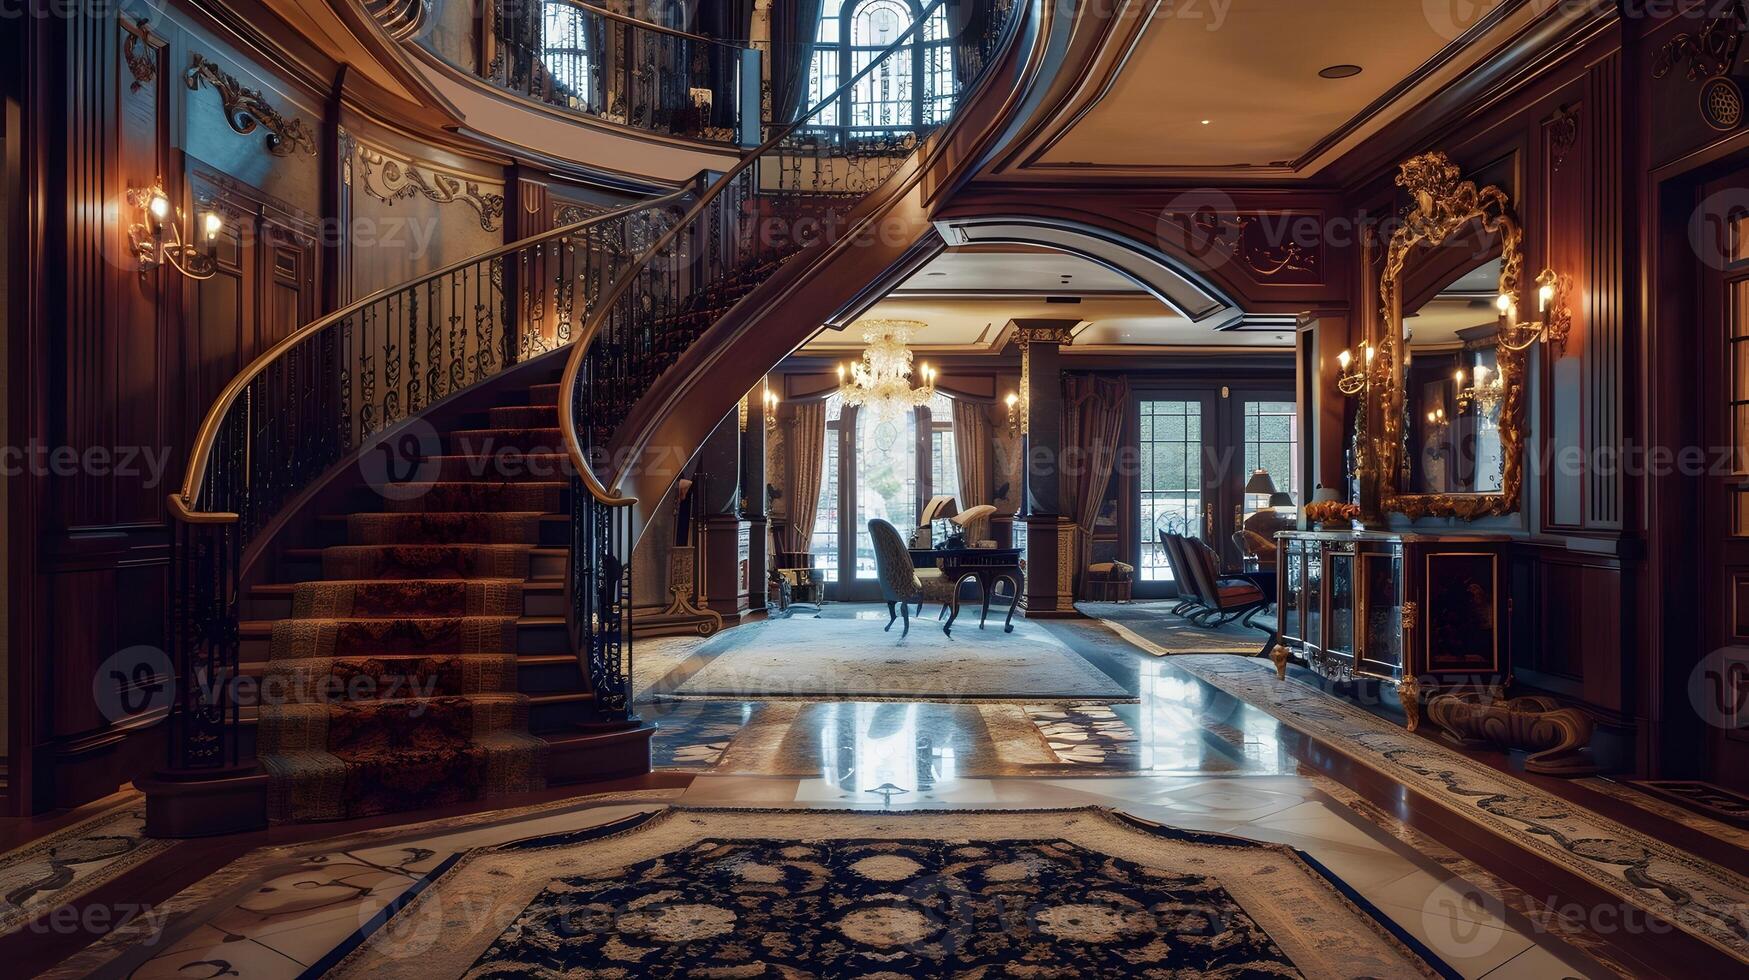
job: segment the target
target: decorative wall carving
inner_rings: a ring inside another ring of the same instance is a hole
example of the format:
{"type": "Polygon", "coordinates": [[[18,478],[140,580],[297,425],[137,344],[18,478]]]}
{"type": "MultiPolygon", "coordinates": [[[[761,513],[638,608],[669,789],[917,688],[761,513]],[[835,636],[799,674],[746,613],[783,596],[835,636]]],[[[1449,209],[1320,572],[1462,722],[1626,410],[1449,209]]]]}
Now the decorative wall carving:
{"type": "Polygon", "coordinates": [[[212,85],[219,95],[228,124],[239,135],[251,135],[258,127],[269,130],[265,142],[269,152],[276,156],[290,156],[300,148],[307,154],[313,156],[317,153],[315,138],[301,118],[284,116],[270,105],[261,91],[245,87],[236,77],[225,72],[215,63],[197,53],[185,75],[189,90],[199,90],[203,83],[212,85]]]}
{"type": "Polygon", "coordinates": [[[158,74],[158,59],[152,44],[148,19],[142,18],[130,25],[124,17],[122,22],[126,35],[122,50],[123,56],[133,80],[128,91],[138,93],[144,86],[156,81],[158,74]]]}
{"type": "Polygon", "coordinates": [[[1548,121],[1549,167],[1551,174],[1559,173],[1572,149],[1577,144],[1579,133],[1579,115],[1574,109],[1562,105],[1548,121]]]}
{"type": "Polygon", "coordinates": [[[1744,0],[1730,0],[1729,8],[1723,15],[1711,18],[1695,33],[1679,33],[1659,47],[1652,60],[1652,78],[1661,79],[1669,75],[1679,61],[1686,59],[1689,65],[1684,76],[1690,81],[1700,81],[1727,73],[1735,67],[1744,29],[1749,20],[1744,8],[1744,0]]]}
{"type": "Polygon", "coordinates": [[[485,191],[479,182],[466,176],[447,173],[406,158],[398,158],[342,133],[342,146],[348,160],[357,160],[354,176],[357,185],[372,197],[391,205],[400,200],[422,197],[439,204],[465,203],[477,212],[482,229],[498,232],[506,207],[504,194],[485,191]]]}
{"type": "Polygon", "coordinates": [[[1288,214],[1270,215],[1237,212],[1222,208],[1201,208],[1191,211],[1168,211],[1158,216],[1162,226],[1176,226],[1188,245],[1203,253],[1214,251],[1241,265],[1259,279],[1293,279],[1299,282],[1318,278],[1321,261],[1321,247],[1301,243],[1284,230],[1294,216],[1288,214]]]}

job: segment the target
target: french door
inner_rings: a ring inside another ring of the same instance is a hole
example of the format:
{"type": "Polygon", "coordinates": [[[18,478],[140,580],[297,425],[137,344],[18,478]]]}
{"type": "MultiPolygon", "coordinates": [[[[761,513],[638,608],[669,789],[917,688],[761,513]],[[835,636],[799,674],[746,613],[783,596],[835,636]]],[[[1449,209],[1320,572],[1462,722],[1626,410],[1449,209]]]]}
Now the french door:
{"type": "Polygon", "coordinates": [[[1749,170],[1707,185],[1705,200],[1732,210],[1705,215],[1707,225],[1719,234],[1718,260],[1707,267],[1701,339],[1693,355],[1701,396],[1699,409],[1702,443],[1712,464],[1701,479],[1699,529],[1701,648],[1687,681],[1694,706],[1706,721],[1706,779],[1739,790],[1749,790],[1749,206],[1749,170]]]}
{"type": "Polygon", "coordinates": [[[1299,424],[1292,390],[1267,388],[1204,387],[1139,390],[1132,411],[1130,431],[1135,433],[1134,472],[1123,476],[1133,487],[1132,549],[1137,569],[1135,594],[1142,599],[1175,596],[1179,589],[1158,538],[1161,530],[1201,539],[1213,547],[1227,568],[1237,568],[1240,556],[1231,538],[1246,516],[1269,505],[1268,497],[1246,495],[1243,491],[1250,474],[1259,467],[1270,472],[1278,490],[1301,502],[1297,469],[1299,424]]]}

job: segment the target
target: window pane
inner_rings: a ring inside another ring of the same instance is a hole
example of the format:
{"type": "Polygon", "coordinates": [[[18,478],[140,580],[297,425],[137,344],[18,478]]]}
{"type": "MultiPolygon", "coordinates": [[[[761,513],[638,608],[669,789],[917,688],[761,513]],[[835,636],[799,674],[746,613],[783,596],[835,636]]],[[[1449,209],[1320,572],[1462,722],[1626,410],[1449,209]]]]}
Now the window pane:
{"type": "Polygon", "coordinates": [[[873,545],[867,529],[870,519],[888,520],[907,540],[916,523],[916,415],[908,410],[890,418],[879,418],[873,411],[859,410],[856,414],[855,464],[857,469],[856,578],[873,579],[877,577],[873,545]]]}
{"type": "Polygon", "coordinates": [[[1201,534],[1202,512],[1202,484],[1201,402],[1144,400],[1140,404],[1140,476],[1139,549],[1141,578],[1146,581],[1172,581],[1171,571],[1159,542],[1160,530],[1196,536],[1201,534]]]}
{"type": "Polygon", "coordinates": [[[567,4],[551,3],[544,7],[542,46],[543,64],[556,86],[569,97],[574,107],[597,111],[601,108],[592,97],[593,75],[583,12],[567,4]]]}
{"type": "Polygon", "coordinates": [[[838,580],[841,515],[838,477],[841,441],[838,423],[842,408],[842,399],[834,394],[827,399],[828,425],[822,463],[821,491],[810,542],[810,551],[814,557],[815,567],[824,568],[826,581],[834,582],[838,580]]]}
{"type": "MultiPolygon", "coordinates": [[[[1298,416],[1296,403],[1289,401],[1247,401],[1244,405],[1246,439],[1245,448],[1245,480],[1257,469],[1267,470],[1278,491],[1293,494],[1296,503],[1302,502],[1297,469],[1298,416]]],[[[1247,495],[1243,506],[1247,515],[1268,506],[1268,496],[1247,495]]]]}

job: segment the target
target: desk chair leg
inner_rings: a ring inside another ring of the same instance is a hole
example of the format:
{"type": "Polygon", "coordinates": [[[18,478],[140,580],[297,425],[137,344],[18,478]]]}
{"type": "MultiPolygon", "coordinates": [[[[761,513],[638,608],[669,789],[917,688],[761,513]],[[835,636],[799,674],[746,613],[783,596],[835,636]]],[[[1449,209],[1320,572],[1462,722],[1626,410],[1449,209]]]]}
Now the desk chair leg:
{"type": "Polygon", "coordinates": [[[897,619],[896,603],[890,601],[886,603],[889,610],[889,622],[885,628],[885,631],[890,631],[890,628],[897,619]]]}
{"type": "Polygon", "coordinates": [[[900,609],[903,616],[903,627],[901,637],[902,639],[907,636],[911,625],[909,603],[902,603],[900,609]]]}

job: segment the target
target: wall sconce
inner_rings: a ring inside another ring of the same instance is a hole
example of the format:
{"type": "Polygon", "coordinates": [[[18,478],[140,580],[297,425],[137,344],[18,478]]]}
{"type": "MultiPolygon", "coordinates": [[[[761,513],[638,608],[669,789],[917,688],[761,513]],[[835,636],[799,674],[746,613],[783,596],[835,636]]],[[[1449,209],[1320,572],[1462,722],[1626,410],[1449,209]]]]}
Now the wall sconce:
{"type": "Polygon", "coordinates": [[[1504,292],[1496,300],[1503,321],[1499,343],[1513,351],[1523,351],[1540,341],[1549,343],[1558,356],[1563,352],[1571,329],[1572,315],[1568,302],[1573,280],[1567,275],[1558,275],[1551,269],[1546,268],[1536,277],[1539,317],[1537,322],[1519,323],[1516,300],[1504,292]]]}
{"type": "Polygon", "coordinates": [[[1352,372],[1349,369],[1353,359],[1351,351],[1345,349],[1339,353],[1337,358],[1340,371],[1337,381],[1338,391],[1346,396],[1353,397],[1365,389],[1370,379],[1377,350],[1367,342],[1362,342],[1361,347],[1363,355],[1363,365],[1352,372]]]}
{"type": "Polygon", "coordinates": [[[766,430],[771,431],[777,429],[777,410],[781,399],[771,390],[767,382],[763,395],[765,410],[764,414],[766,430]]]}
{"type": "Polygon", "coordinates": [[[180,209],[173,205],[159,182],[148,188],[129,189],[127,197],[130,204],[141,211],[141,219],[129,227],[129,245],[144,274],[167,264],[192,280],[211,279],[217,272],[217,237],[224,227],[222,219],[215,210],[201,212],[197,240],[195,228],[185,228],[186,221],[180,209]]]}
{"type": "Polygon", "coordinates": [[[1449,428],[1449,422],[1443,407],[1428,412],[1426,418],[1430,440],[1436,442],[1443,440],[1449,428]]]}
{"type": "Polygon", "coordinates": [[[1011,392],[1006,395],[1004,400],[1008,413],[1008,422],[1011,433],[1024,434],[1026,427],[1025,411],[1021,395],[1011,392]]]}

